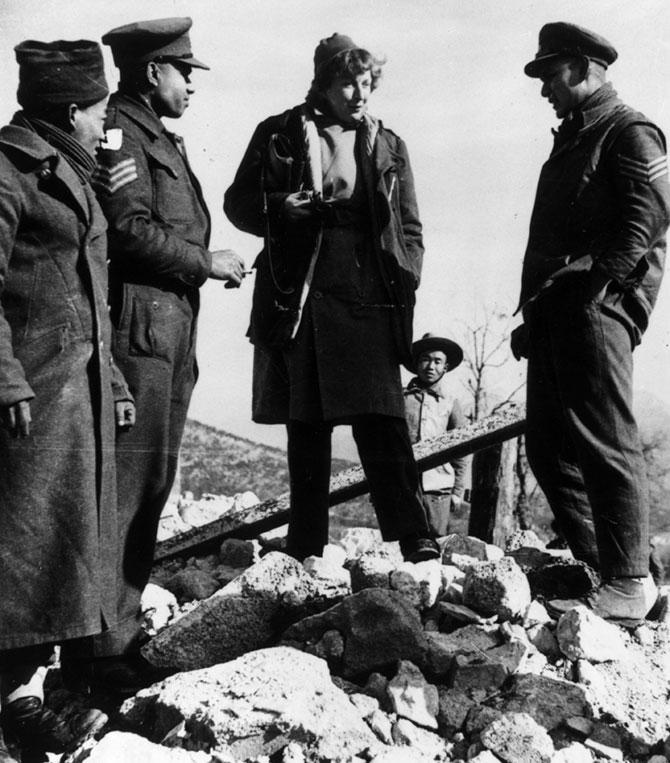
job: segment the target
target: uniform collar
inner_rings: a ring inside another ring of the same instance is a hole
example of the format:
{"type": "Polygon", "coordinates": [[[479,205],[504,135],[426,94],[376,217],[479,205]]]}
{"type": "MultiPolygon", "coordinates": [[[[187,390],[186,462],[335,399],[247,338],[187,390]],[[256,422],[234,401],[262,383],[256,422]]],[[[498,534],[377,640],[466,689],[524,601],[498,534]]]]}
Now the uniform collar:
{"type": "Polygon", "coordinates": [[[39,163],[45,162],[49,160],[57,161],[59,157],[58,153],[55,148],[45,141],[34,131],[15,123],[4,126],[0,130],[0,143],[8,146],[30,157],[39,163]]]}
{"type": "Polygon", "coordinates": [[[158,137],[166,131],[164,126],[157,114],[145,103],[137,96],[133,96],[122,92],[118,92],[110,97],[110,108],[114,107],[140,126],[154,137],[158,137]]]}
{"type": "Polygon", "coordinates": [[[427,387],[422,385],[418,377],[414,377],[409,383],[406,391],[409,393],[426,392],[437,399],[443,399],[447,397],[446,386],[446,378],[447,374],[445,373],[437,382],[427,387]]]}

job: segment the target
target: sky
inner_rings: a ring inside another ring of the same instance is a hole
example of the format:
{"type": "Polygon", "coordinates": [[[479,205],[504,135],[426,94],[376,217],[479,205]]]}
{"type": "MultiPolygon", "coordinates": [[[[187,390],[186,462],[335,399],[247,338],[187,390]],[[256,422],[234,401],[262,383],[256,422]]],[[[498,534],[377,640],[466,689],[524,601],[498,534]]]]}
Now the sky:
{"type": "MultiPolygon", "coordinates": [[[[182,119],[166,121],[168,128],[184,136],[191,164],[202,183],[213,221],[212,249],[234,248],[250,267],[261,246],[261,240],[236,230],[222,212],[222,199],[257,123],[302,101],[311,81],[313,51],[319,40],[335,32],[350,35],[358,45],[387,58],[382,82],[370,101],[370,111],[407,142],[414,173],[426,247],[422,282],[417,297],[415,337],[429,331],[462,341],[487,311],[514,312],[536,180],[553,143],[550,128],[558,126],[552,108],[540,95],[540,84],[524,76],[522,66],[536,54],[538,29],[548,21],[572,21],[608,37],[619,51],[619,59],[610,70],[610,78],[622,98],[670,133],[670,37],[670,4],[665,0],[565,0],[560,4],[546,0],[224,0],[145,0],[140,4],[126,0],[104,3],[79,0],[0,0],[0,123],[7,123],[16,109],[17,68],[12,47],[24,39],[95,39],[116,26],[138,20],[171,16],[191,16],[193,53],[212,69],[193,73],[196,94],[182,119]]],[[[225,289],[219,281],[203,286],[198,342],[200,377],[189,412],[192,418],[247,438],[281,446],[285,444],[284,428],[255,425],[250,421],[252,349],[245,337],[251,301],[253,274],[238,291],[225,289]]],[[[643,345],[636,352],[636,386],[670,403],[670,278],[666,279],[643,345]]],[[[490,373],[489,385],[504,395],[523,379],[523,365],[511,361],[490,373]]],[[[339,433],[335,442],[334,454],[349,457],[354,453],[348,434],[339,433]]],[[[451,375],[454,389],[467,399],[463,367],[451,375]]],[[[106,47],[107,76],[113,90],[118,78],[106,47]]]]}

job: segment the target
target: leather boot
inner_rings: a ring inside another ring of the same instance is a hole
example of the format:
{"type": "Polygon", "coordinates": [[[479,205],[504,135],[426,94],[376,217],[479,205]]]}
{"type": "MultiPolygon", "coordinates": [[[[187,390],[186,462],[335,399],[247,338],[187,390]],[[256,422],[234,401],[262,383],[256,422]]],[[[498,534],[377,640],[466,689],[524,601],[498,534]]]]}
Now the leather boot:
{"type": "Polygon", "coordinates": [[[21,750],[60,753],[73,751],[87,739],[97,734],[107,724],[108,718],[102,711],[95,708],[82,710],[78,709],[71,714],[63,713],[58,715],[44,705],[40,698],[35,696],[28,696],[19,698],[6,704],[2,709],[3,725],[16,741],[21,750]]]}

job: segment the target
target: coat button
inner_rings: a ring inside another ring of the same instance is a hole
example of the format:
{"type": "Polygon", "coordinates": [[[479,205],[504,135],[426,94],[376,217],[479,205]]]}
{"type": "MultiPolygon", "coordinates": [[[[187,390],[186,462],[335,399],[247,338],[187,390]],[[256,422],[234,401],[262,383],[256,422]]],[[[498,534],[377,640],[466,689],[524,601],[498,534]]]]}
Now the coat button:
{"type": "Polygon", "coordinates": [[[321,291],[315,291],[313,296],[314,296],[315,299],[320,299],[324,296],[323,295],[321,291]]]}
{"type": "Polygon", "coordinates": [[[153,310],[157,310],[159,306],[159,304],[157,301],[153,301],[152,304],[152,308],[153,310]]]}

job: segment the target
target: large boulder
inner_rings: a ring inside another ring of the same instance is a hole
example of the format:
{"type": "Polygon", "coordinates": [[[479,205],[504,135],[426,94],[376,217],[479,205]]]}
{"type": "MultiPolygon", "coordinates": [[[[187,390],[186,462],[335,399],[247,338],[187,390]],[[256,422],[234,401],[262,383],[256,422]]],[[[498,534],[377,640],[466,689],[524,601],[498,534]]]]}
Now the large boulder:
{"type": "Polygon", "coordinates": [[[189,751],[178,748],[170,748],[152,742],[143,737],[133,733],[113,731],[106,735],[94,746],[86,745],[70,758],[74,763],[82,763],[86,761],[90,763],[118,763],[126,761],[141,761],[145,763],[213,763],[222,759],[203,751],[189,751]]]}
{"type": "Polygon", "coordinates": [[[632,641],[627,644],[626,659],[595,664],[585,660],[577,661],[577,678],[583,686],[596,718],[613,719],[633,737],[651,746],[670,734],[670,715],[667,708],[667,699],[670,694],[670,630],[662,625],[655,629],[653,643],[642,645],[632,641]]]}
{"type": "Polygon", "coordinates": [[[526,611],[531,600],[530,590],[527,578],[511,557],[505,557],[496,561],[480,563],[468,569],[463,588],[463,604],[484,616],[496,615],[502,620],[512,620],[518,618],[526,611]]]}
{"type": "Polygon", "coordinates": [[[341,598],[341,590],[329,586],[325,589],[305,571],[302,565],[291,557],[279,552],[271,552],[224,587],[160,633],[143,648],[142,653],[155,666],[185,670],[193,670],[234,659],[244,653],[270,645],[290,621],[326,607],[341,598]]]}
{"type": "Polygon", "coordinates": [[[344,643],[341,665],[331,666],[346,678],[366,677],[372,671],[390,669],[400,659],[408,660],[422,668],[426,665],[428,645],[417,610],[407,600],[404,596],[394,591],[373,588],[366,589],[346,598],[340,603],[326,611],[298,622],[287,629],[282,637],[284,643],[311,651],[327,631],[339,631],[344,643]]]}
{"type": "Polygon", "coordinates": [[[235,760],[277,755],[292,743],[300,747],[306,761],[347,760],[366,751],[377,751],[381,745],[344,692],[333,685],[325,662],[313,656],[285,647],[276,647],[249,653],[232,662],[173,676],[141,692],[122,706],[121,715],[130,727],[142,728],[151,740],[158,741],[177,725],[184,723],[184,747],[225,752],[235,760]]]}

